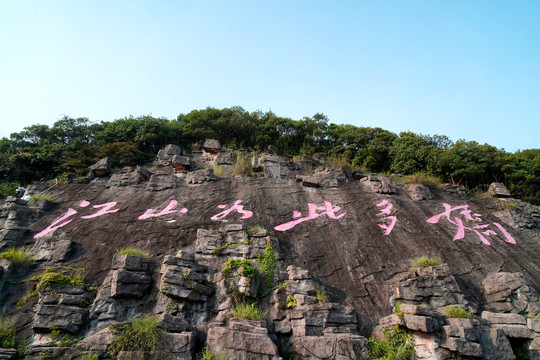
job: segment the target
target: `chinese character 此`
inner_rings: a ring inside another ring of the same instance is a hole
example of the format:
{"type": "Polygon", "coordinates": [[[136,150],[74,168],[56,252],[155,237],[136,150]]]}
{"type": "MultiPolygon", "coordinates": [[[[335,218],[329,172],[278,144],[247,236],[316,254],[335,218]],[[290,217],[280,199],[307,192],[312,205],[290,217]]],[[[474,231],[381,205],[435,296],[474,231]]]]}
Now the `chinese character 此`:
{"type": "Polygon", "coordinates": [[[323,215],[327,215],[330,219],[339,219],[344,216],[346,212],[341,213],[336,215],[336,214],[341,208],[338,206],[333,206],[330,202],[324,201],[324,206],[317,206],[316,204],[308,203],[308,214],[303,218],[301,213],[297,211],[293,211],[292,217],[297,220],[292,220],[288,222],[275,226],[274,229],[278,231],[285,231],[291,229],[298,224],[308,220],[311,220],[323,215]]]}

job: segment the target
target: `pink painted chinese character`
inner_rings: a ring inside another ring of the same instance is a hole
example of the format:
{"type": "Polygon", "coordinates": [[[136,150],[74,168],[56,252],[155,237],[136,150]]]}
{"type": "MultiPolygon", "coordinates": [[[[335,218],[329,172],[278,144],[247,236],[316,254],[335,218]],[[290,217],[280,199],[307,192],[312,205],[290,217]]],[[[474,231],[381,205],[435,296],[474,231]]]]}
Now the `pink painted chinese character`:
{"type": "Polygon", "coordinates": [[[382,234],[385,235],[389,235],[392,231],[397,221],[397,217],[395,216],[388,216],[383,218],[386,219],[390,220],[390,222],[388,225],[381,223],[378,224],[378,226],[382,228],[382,229],[386,231],[382,234]]]}
{"type": "MultiPolygon", "coordinates": [[[[102,209],[98,211],[93,214],[85,216],[81,216],[81,218],[86,219],[88,219],[98,217],[104,215],[108,213],[114,213],[120,210],[118,209],[111,209],[118,204],[116,203],[118,202],[110,202],[102,204],[92,206],[97,209],[102,208],[102,209]]],[[[87,202],[84,201],[79,205],[84,207],[88,205],[87,202]]]]}
{"type": "Polygon", "coordinates": [[[153,217],[157,217],[162,216],[167,214],[180,213],[187,213],[188,210],[185,208],[174,210],[172,209],[178,205],[177,200],[170,200],[167,206],[160,211],[156,213],[153,209],[147,209],[143,214],[138,217],[138,220],[141,220],[153,217]]]}
{"type": "Polygon", "coordinates": [[[55,230],[64,226],[70,223],[73,219],[66,220],[70,217],[76,214],[78,212],[70,207],[65,214],[56,219],[46,228],[32,237],[35,239],[44,236],[50,233],[55,231],[55,230]]]}
{"type": "Polygon", "coordinates": [[[305,221],[314,219],[320,216],[325,215],[332,219],[339,219],[344,216],[345,216],[346,212],[343,212],[339,214],[335,214],[341,209],[339,206],[333,206],[330,202],[324,201],[324,206],[317,206],[316,204],[308,203],[308,215],[303,217],[301,213],[297,211],[293,211],[292,216],[294,220],[275,226],[274,229],[278,231],[284,231],[292,229],[296,225],[305,221]]]}
{"type": "MultiPolygon", "coordinates": [[[[389,235],[392,231],[397,221],[397,217],[395,216],[386,216],[382,218],[385,220],[390,220],[389,224],[380,223],[377,225],[386,231],[382,234],[384,235],[389,235]]],[[[385,206],[380,212],[376,214],[377,216],[384,215],[390,215],[393,204],[388,201],[389,200],[385,199],[375,205],[379,207],[385,206]]]]}
{"type": "MultiPolygon", "coordinates": [[[[241,219],[246,219],[251,218],[253,214],[254,213],[248,210],[244,210],[243,205],[241,205],[242,200],[237,200],[232,206],[222,212],[219,213],[211,217],[211,220],[216,221],[225,217],[231,212],[234,210],[243,215],[239,218],[241,219]]],[[[228,208],[226,204],[222,205],[218,205],[217,207],[221,209],[223,209],[228,208]]]]}
{"type": "Polygon", "coordinates": [[[499,223],[495,222],[484,224],[480,224],[469,227],[465,226],[462,220],[458,217],[452,217],[451,215],[453,211],[461,210],[459,214],[463,215],[466,221],[475,223],[482,222],[481,214],[475,213],[471,215],[472,211],[470,210],[468,205],[462,205],[453,207],[445,202],[443,205],[445,210],[441,213],[428,218],[426,221],[433,224],[439,223],[440,218],[445,217],[447,221],[457,226],[456,234],[454,236],[453,241],[463,239],[465,235],[465,229],[474,232],[484,245],[490,245],[490,243],[483,235],[489,236],[498,234],[494,231],[489,229],[482,230],[492,225],[498,228],[505,238],[505,241],[512,244],[516,244],[515,240],[499,223]]]}

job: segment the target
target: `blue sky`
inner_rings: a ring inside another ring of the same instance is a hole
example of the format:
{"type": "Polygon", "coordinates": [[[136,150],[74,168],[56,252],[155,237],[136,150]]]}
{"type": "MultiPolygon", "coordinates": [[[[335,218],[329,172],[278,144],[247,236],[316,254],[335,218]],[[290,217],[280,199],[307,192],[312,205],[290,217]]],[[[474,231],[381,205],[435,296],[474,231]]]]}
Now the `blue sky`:
{"type": "Polygon", "coordinates": [[[511,151],[540,147],[540,1],[416,1],[412,0],[362,1],[277,0],[271,1],[14,1],[0,0],[0,137],[38,123],[51,125],[64,115],[88,117],[92,121],[111,121],[118,118],[148,114],[174,119],[178,114],[210,106],[220,108],[238,105],[249,111],[263,110],[297,119],[320,112],[326,114],[331,122],[383,128],[398,133],[402,131],[449,136],[452,140],[463,139],[486,143],[511,151]]]}

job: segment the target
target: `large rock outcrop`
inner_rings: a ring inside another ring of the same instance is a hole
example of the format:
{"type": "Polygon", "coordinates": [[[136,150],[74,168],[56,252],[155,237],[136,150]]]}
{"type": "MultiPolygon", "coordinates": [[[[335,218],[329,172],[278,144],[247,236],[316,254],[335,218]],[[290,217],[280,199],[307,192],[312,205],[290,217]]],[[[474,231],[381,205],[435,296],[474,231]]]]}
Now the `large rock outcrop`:
{"type": "MultiPolygon", "coordinates": [[[[207,345],[210,352],[226,351],[230,359],[368,359],[368,336],[380,336],[389,325],[412,333],[417,356],[422,359],[514,359],[517,352],[539,357],[539,344],[540,232],[538,207],[507,197],[468,197],[462,187],[449,184],[430,188],[417,183],[401,187],[388,176],[337,169],[316,169],[274,154],[250,154],[252,176],[232,176],[233,153],[210,141],[202,151],[184,155],[177,146],[166,146],[153,162],[116,171],[105,167],[106,176],[84,183],[67,183],[44,189],[58,204],[30,204],[14,197],[6,200],[0,213],[0,250],[27,244],[39,260],[31,264],[18,264],[6,259],[0,261],[0,312],[5,316],[20,315],[19,341],[28,345],[27,360],[41,357],[78,359],[93,352],[105,356],[114,335],[108,325],[121,326],[146,315],[156,320],[160,335],[171,351],[158,353],[171,359],[191,358],[207,345]],[[23,281],[57,265],[85,270],[85,282],[93,285],[98,294],[81,287],[45,287],[19,310],[13,304],[33,290],[32,283],[23,281]],[[420,255],[438,255],[445,265],[411,269],[410,260],[420,255]],[[249,304],[262,312],[262,320],[236,319],[233,310],[249,304]],[[117,254],[118,248],[133,247],[147,251],[151,258],[117,254]],[[79,343],[68,341],[62,346],[50,337],[58,331],[67,336],[84,338],[79,343]],[[448,313],[460,306],[467,317],[455,318],[448,313]],[[213,165],[222,167],[220,177],[214,176],[213,165]]],[[[1,356],[12,356],[12,350],[0,350],[1,356]]],[[[133,356],[127,348],[119,357],[133,356]]]]}

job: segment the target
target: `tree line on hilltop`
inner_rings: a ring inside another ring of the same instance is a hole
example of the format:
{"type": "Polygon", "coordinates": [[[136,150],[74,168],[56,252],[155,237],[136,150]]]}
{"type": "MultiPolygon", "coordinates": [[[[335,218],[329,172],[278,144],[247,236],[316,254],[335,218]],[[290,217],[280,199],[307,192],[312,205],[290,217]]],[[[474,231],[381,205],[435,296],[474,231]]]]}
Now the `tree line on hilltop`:
{"type": "Polygon", "coordinates": [[[421,135],[410,132],[395,133],[379,128],[332,124],[324,114],[318,114],[298,120],[277,116],[271,112],[249,112],[239,107],[219,109],[208,108],[183,114],[172,120],[150,116],[128,117],[109,122],[92,123],[86,118],[63,118],[50,127],[46,125],[33,125],[0,140],[0,188],[4,193],[16,186],[30,183],[37,180],[85,174],[88,166],[107,156],[115,167],[142,163],[151,159],[167,144],[177,144],[188,152],[192,144],[210,138],[218,139],[226,148],[253,151],[265,151],[269,145],[275,146],[281,153],[291,156],[318,156],[337,164],[372,172],[396,173],[407,175],[421,172],[438,177],[443,181],[460,184],[471,190],[485,190],[487,185],[495,181],[504,183],[515,197],[540,205],[540,149],[532,149],[509,153],[490,145],[461,140],[454,142],[444,136],[421,135]]]}

